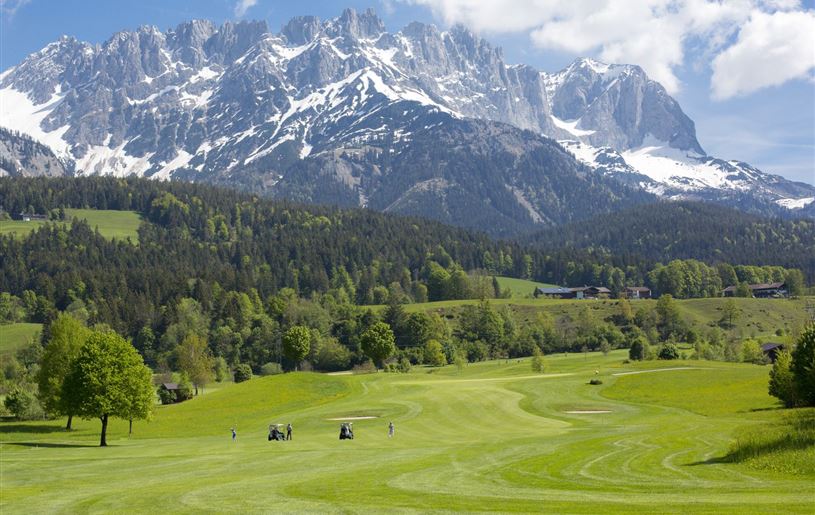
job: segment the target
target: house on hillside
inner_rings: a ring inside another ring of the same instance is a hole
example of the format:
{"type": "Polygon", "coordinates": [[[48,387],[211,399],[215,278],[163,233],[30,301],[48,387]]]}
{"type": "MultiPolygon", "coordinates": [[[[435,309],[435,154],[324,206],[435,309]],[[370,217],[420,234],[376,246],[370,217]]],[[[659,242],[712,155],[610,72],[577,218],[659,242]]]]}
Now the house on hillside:
{"type": "Polygon", "coordinates": [[[766,343],[761,346],[762,352],[767,358],[771,363],[775,363],[776,360],[779,353],[785,350],[785,345],[782,343],[766,343]]]}
{"type": "Polygon", "coordinates": [[[540,296],[545,296],[562,299],[587,299],[606,298],[610,297],[612,292],[607,288],[603,287],[589,286],[573,287],[536,288],[534,295],[536,298],[540,296]]]}
{"type": "Polygon", "coordinates": [[[625,288],[625,297],[629,299],[651,299],[651,291],[649,288],[641,286],[633,286],[625,288]]]}
{"type": "Polygon", "coordinates": [[[611,290],[605,287],[590,286],[582,288],[583,298],[591,299],[604,298],[610,298],[612,293],[611,290]]]}
{"type": "MultiPolygon", "coordinates": [[[[787,298],[789,295],[786,284],[782,282],[775,282],[771,283],[751,284],[748,287],[753,298],[787,298]]],[[[735,285],[731,285],[724,289],[722,293],[724,297],[735,297],[738,287],[735,285]]]]}
{"type": "Polygon", "coordinates": [[[565,299],[571,299],[576,298],[575,294],[571,288],[561,287],[545,288],[537,287],[534,293],[534,297],[537,298],[541,296],[554,298],[565,299]]]}
{"type": "Polygon", "coordinates": [[[48,217],[44,214],[39,214],[19,213],[17,219],[23,221],[27,222],[32,221],[46,221],[48,217]]]}
{"type": "Polygon", "coordinates": [[[788,297],[787,285],[782,282],[776,282],[772,283],[750,285],[750,288],[755,298],[784,298],[788,297]]]}
{"type": "Polygon", "coordinates": [[[180,402],[180,397],[178,394],[180,389],[178,383],[161,383],[158,388],[158,394],[162,404],[170,404],[180,402]]]}

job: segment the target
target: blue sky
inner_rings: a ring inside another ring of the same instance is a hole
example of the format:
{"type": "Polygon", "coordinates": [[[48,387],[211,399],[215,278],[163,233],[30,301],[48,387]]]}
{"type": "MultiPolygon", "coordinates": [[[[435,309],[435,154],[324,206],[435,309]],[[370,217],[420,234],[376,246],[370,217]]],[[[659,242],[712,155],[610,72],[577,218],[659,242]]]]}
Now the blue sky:
{"type": "Polygon", "coordinates": [[[579,56],[591,56],[605,61],[640,64],[669,90],[696,124],[699,140],[707,152],[720,158],[744,160],[765,171],[815,185],[815,1],[781,0],[574,0],[567,2],[548,0],[346,0],[339,2],[320,0],[164,0],[116,1],[0,0],[0,69],[7,69],[65,33],[95,44],[106,40],[115,32],[149,24],[164,30],[191,18],[205,18],[217,22],[238,18],[266,20],[274,32],[292,16],[310,14],[326,18],[337,16],[344,7],[375,8],[390,32],[398,30],[411,21],[431,22],[443,27],[462,22],[502,49],[509,63],[526,63],[547,71],[557,71],[579,56]]]}

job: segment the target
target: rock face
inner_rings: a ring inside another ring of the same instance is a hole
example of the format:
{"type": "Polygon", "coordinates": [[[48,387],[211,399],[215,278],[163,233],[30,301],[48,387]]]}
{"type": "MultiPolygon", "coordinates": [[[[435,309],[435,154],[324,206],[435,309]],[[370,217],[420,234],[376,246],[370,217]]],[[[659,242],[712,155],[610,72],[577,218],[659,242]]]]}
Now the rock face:
{"type": "Polygon", "coordinates": [[[573,126],[580,139],[594,146],[607,146],[620,150],[638,147],[650,136],[660,141],[668,143],[670,147],[702,155],[706,154],[696,139],[694,122],[684,114],[676,101],[670,97],[661,85],[649,79],[639,66],[619,65],[609,65],[590,59],[579,59],[564,70],[546,78],[549,87],[552,114],[564,123],[573,126]]]}
{"type": "Polygon", "coordinates": [[[0,177],[9,176],[22,176],[26,177],[39,176],[55,177],[69,175],[74,175],[73,162],[67,162],[57,157],[50,148],[20,133],[0,128],[0,177]]]}
{"type": "MultiPolygon", "coordinates": [[[[300,199],[362,205],[417,214],[431,212],[452,223],[469,223],[439,206],[452,197],[438,194],[454,182],[448,175],[458,149],[473,149],[472,133],[488,138],[511,129],[498,125],[488,130],[483,124],[505,124],[534,133],[501,145],[484,142],[483,148],[517,159],[512,146],[528,137],[542,141],[544,136],[559,140],[577,157],[568,167],[579,177],[596,170],[604,189],[614,189],[613,182],[665,196],[698,194],[733,205],[735,193],[767,211],[805,207],[815,188],[767,175],[746,165],[722,161],[727,176],[740,174],[751,179],[716,182],[705,175],[711,166],[695,135],[694,124],[659,84],[648,79],[639,67],[580,59],[561,72],[549,75],[524,65],[506,65],[501,51],[461,26],[442,32],[432,25],[414,23],[391,35],[373,12],[346,10],[339,17],[324,21],[314,17],[295,17],[274,35],[263,22],[226,23],[220,26],[201,20],[190,21],[164,33],[153,27],[118,33],[101,45],[90,45],[65,36],[0,75],[0,123],[44,143],[63,159],[75,161],[77,174],[110,174],[211,181],[300,199]],[[421,180],[404,171],[409,165],[387,156],[418,156],[409,146],[443,130],[447,147],[423,154],[422,165],[439,175],[421,180]],[[657,147],[668,160],[700,159],[703,165],[690,175],[658,172],[644,156],[657,147]],[[603,149],[604,159],[618,161],[614,174],[593,158],[603,149]],[[328,186],[315,176],[316,166],[334,178],[328,186]],[[469,119],[483,120],[477,131],[469,119]]],[[[527,213],[513,223],[552,224],[561,219],[547,211],[553,204],[535,204],[557,194],[557,186],[521,177],[510,180],[511,161],[500,187],[509,194],[493,198],[486,192],[479,202],[500,212],[527,213]]],[[[482,160],[467,167],[475,179],[497,155],[478,153],[482,160]]],[[[563,154],[557,145],[539,143],[550,155],[563,154]]],[[[546,175],[550,171],[541,164],[529,173],[546,175]]],[[[580,208],[570,204],[568,217],[579,216],[580,208]]],[[[459,173],[454,183],[467,183],[459,173]]]]}

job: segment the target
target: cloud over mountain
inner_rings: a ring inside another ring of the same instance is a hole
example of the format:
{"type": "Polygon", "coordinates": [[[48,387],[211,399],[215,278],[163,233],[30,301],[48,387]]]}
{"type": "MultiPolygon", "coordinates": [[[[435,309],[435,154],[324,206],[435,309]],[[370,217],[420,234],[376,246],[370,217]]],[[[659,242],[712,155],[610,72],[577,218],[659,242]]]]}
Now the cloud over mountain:
{"type": "Polygon", "coordinates": [[[813,10],[805,10],[797,0],[749,0],[734,2],[711,0],[575,0],[568,2],[549,0],[403,0],[408,3],[425,6],[446,23],[462,23],[477,31],[496,33],[527,32],[534,44],[543,49],[555,49],[578,55],[593,54],[608,62],[625,62],[639,64],[670,93],[676,93],[682,85],[675,71],[685,64],[689,46],[700,46],[714,59],[711,89],[715,98],[724,99],[805,76],[815,66],[812,40],[815,29],[813,10]],[[778,73],[766,73],[766,66],[778,73]]]}

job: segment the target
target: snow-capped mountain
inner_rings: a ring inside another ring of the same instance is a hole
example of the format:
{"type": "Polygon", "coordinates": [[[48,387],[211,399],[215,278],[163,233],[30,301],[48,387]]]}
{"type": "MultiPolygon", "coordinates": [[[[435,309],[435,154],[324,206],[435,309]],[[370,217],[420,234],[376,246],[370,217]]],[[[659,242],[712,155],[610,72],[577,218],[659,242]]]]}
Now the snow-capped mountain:
{"type": "Polygon", "coordinates": [[[661,85],[648,79],[640,67],[628,65],[609,65],[589,59],[580,59],[561,72],[547,77],[554,124],[570,133],[570,137],[559,141],[581,162],[604,174],[663,197],[674,199],[695,199],[721,202],[750,209],[754,203],[769,202],[787,209],[801,209],[815,202],[815,188],[811,185],[790,181],[776,175],[767,174],[741,161],[719,159],[706,154],[696,138],[694,123],[684,114],[676,101],[670,97],[661,85]]]}
{"type": "MultiPolygon", "coordinates": [[[[76,173],[127,175],[214,181],[310,201],[330,201],[394,210],[419,204],[407,201],[418,193],[448,191],[467,180],[452,172],[451,154],[457,143],[491,159],[499,151],[511,168],[544,148],[548,159],[537,159],[533,175],[551,173],[540,163],[554,161],[581,177],[585,170],[577,163],[564,164],[554,148],[540,142],[518,151],[509,143],[528,140],[518,132],[500,142],[476,142],[471,136],[506,132],[472,123],[470,118],[506,124],[556,139],[602,177],[666,196],[694,196],[743,205],[745,196],[756,204],[797,208],[813,201],[815,188],[766,174],[744,164],[707,157],[696,138],[694,124],[662,87],[636,66],[608,65],[584,58],[553,75],[522,65],[507,65],[500,50],[460,26],[444,32],[431,25],[412,23],[396,34],[387,33],[375,13],[346,10],[338,18],[322,21],[314,17],[296,17],[275,34],[262,22],[226,23],[218,28],[208,21],[190,21],[164,33],[151,26],[120,33],[98,46],[63,37],[0,75],[0,125],[28,134],[75,164],[76,173]],[[422,157],[433,177],[390,176],[403,165],[396,157],[417,151],[409,145],[441,133],[450,146],[422,157]]],[[[501,185],[508,199],[491,198],[488,191],[480,200],[514,204],[500,208],[532,223],[555,223],[554,204],[544,201],[556,191],[536,191],[544,183],[520,174],[501,185]]],[[[601,181],[614,198],[625,199],[627,194],[601,181]]],[[[473,174],[485,165],[471,162],[473,174]]],[[[452,223],[466,222],[451,216],[452,223]]]]}

